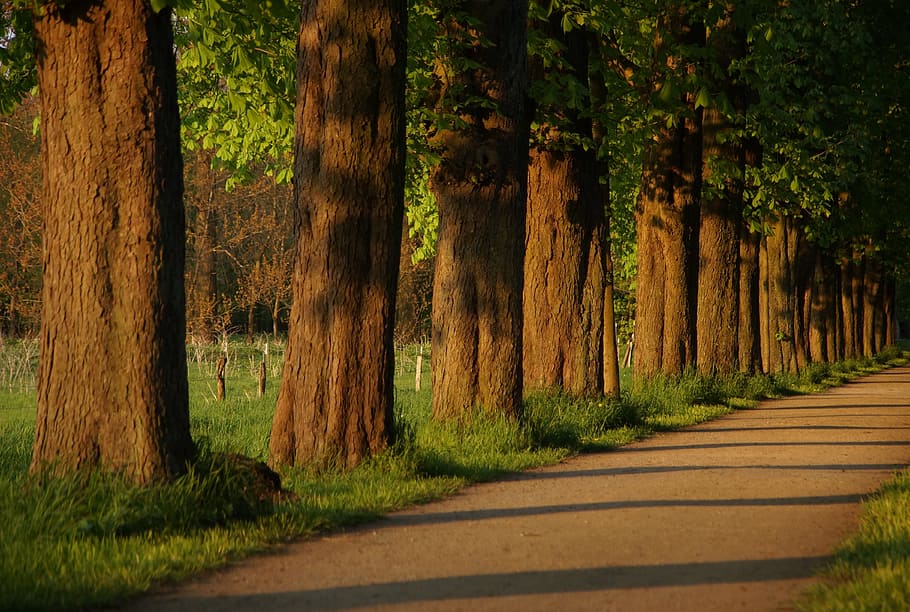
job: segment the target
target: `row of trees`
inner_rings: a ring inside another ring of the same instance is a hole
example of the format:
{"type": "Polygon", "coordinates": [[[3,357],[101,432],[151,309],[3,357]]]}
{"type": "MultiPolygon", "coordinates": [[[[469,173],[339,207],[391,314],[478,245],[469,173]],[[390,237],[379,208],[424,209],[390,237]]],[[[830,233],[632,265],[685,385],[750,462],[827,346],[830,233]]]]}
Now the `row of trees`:
{"type": "MultiPolygon", "coordinates": [[[[436,250],[432,311],[433,413],[438,419],[462,418],[479,406],[520,419],[524,389],[559,387],[581,396],[619,393],[612,277],[633,285],[637,302],[635,375],[677,374],[692,366],[707,372],[794,370],[809,362],[871,352],[892,339],[895,288],[907,231],[907,208],[900,198],[908,167],[906,120],[908,48],[901,34],[910,21],[910,8],[891,0],[866,3],[713,2],[487,1],[304,3],[301,11],[229,1],[178,6],[178,16],[135,2],[46,4],[34,19],[42,113],[44,260],[42,346],[34,469],[52,462],[64,468],[101,464],[146,480],[174,473],[192,456],[186,413],[183,280],[184,218],[174,47],[193,77],[181,81],[184,146],[239,176],[257,166],[284,182],[292,175],[281,163],[293,137],[295,241],[256,227],[280,226],[287,218],[243,204],[232,218],[252,236],[277,241],[276,252],[293,252],[288,348],[269,452],[273,464],[336,462],[349,467],[392,440],[392,342],[404,207],[423,254],[436,250]],[[76,363],[81,346],[104,347],[107,375],[98,378],[76,363]]],[[[251,259],[248,304],[281,302],[262,254],[251,259]]],[[[206,246],[215,180],[201,180],[196,242],[206,246]]],[[[198,248],[193,287],[212,297],[209,246],[198,248]]],[[[27,34],[20,11],[5,10],[10,50],[27,34]]],[[[11,83],[28,80],[8,70],[11,83]]]]}

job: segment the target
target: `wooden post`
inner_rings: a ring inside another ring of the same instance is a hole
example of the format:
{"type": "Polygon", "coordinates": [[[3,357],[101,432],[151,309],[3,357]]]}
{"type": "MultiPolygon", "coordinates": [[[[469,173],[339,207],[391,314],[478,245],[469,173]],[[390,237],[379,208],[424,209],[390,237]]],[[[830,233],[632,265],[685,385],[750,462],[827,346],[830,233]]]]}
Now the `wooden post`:
{"type": "Polygon", "coordinates": [[[634,332],[630,337],[623,360],[623,367],[627,368],[631,367],[633,355],[634,347],[634,332]]]}
{"type": "Polygon", "coordinates": [[[226,393],[225,384],[225,371],[227,363],[227,358],[223,355],[217,363],[216,369],[217,389],[217,399],[222,402],[225,398],[226,393]]]}
{"type": "Polygon", "coordinates": [[[266,363],[264,358],[260,363],[259,371],[258,388],[258,397],[260,398],[264,396],[266,389],[266,363]]]}
{"type": "Polygon", "coordinates": [[[422,343],[419,347],[419,353],[416,359],[415,387],[415,389],[418,393],[421,389],[422,367],[422,343]]]}

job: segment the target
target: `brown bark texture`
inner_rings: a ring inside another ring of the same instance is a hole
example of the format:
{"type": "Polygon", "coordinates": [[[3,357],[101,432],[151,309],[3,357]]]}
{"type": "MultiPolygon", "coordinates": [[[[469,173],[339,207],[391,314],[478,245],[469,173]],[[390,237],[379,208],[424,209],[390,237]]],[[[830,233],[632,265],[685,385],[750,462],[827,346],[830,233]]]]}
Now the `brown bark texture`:
{"type": "Polygon", "coordinates": [[[404,133],[405,3],[399,0],[338,3],[332,0],[303,1],[298,43],[295,166],[295,191],[297,240],[288,344],[270,442],[271,464],[329,464],[348,468],[388,446],[393,436],[393,327],[403,205],[404,133]]]}
{"type": "MultiPolygon", "coordinates": [[[[698,250],[698,212],[702,175],[702,111],[694,109],[694,96],[687,94],[679,100],[677,111],[684,108],[688,111],[672,126],[659,126],[645,148],[641,188],[636,208],[638,263],[634,365],[633,369],[636,379],[644,379],[660,373],[679,375],[689,366],[696,365],[696,321],[698,250]]],[[[694,64],[681,57],[666,57],[664,34],[670,32],[679,33],[681,43],[704,46],[704,28],[692,26],[684,8],[675,6],[669,9],[655,39],[654,57],[663,59],[670,70],[692,74],[695,69],[694,64]]]]}
{"type": "Polygon", "coordinates": [[[598,396],[603,393],[603,352],[604,298],[606,280],[604,211],[592,153],[583,151],[563,152],[534,149],[530,155],[524,290],[524,383],[527,388],[560,388],[573,395],[598,396]]]}
{"type": "MultiPolygon", "coordinates": [[[[602,396],[604,388],[604,348],[605,293],[607,284],[605,193],[600,184],[596,151],[568,144],[563,139],[563,130],[586,136],[592,136],[592,122],[574,110],[541,105],[538,116],[541,126],[529,159],[524,280],[523,367],[525,389],[558,388],[576,396],[602,396]],[[561,123],[558,127],[550,124],[550,120],[561,123]]],[[[563,57],[569,77],[583,83],[587,81],[588,46],[586,34],[579,30],[563,32],[560,13],[554,10],[549,22],[535,25],[564,44],[563,57]]],[[[537,79],[547,78],[541,64],[535,60],[531,73],[537,79]]]]}
{"type": "Polygon", "coordinates": [[[430,179],[440,214],[432,310],[432,358],[433,414],[436,419],[461,418],[478,407],[516,418],[522,413],[522,291],[528,163],[527,124],[525,101],[527,89],[526,28],[528,4],[515,0],[493,3],[478,1],[465,2],[462,8],[476,20],[476,26],[463,25],[446,16],[444,26],[452,37],[472,41],[464,51],[475,67],[454,73],[450,66],[439,66],[441,104],[446,104],[446,83],[456,84],[470,97],[459,110],[465,125],[439,132],[435,138],[443,159],[430,179]],[[470,101],[471,97],[495,103],[496,108],[470,101]]]}
{"type": "Polygon", "coordinates": [[[169,10],[154,14],[144,0],[47,3],[35,21],[37,62],[42,109],[44,252],[43,318],[38,383],[38,405],[32,471],[51,468],[58,472],[97,467],[120,472],[143,484],[182,473],[194,452],[189,432],[185,332],[183,188],[173,42],[169,10]]]}
{"type": "MultiPolygon", "coordinates": [[[[737,370],[739,354],[739,231],[741,224],[742,189],[734,179],[727,179],[723,188],[716,187],[702,197],[700,208],[698,260],[697,329],[697,368],[704,373],[729,373],[737,370]]],[[[729,141],[723,142],[722,133],[732,128],[718,109],[705,109],[703,126],[705,166],[704,177],[707,181],[716,170],[713,164],[731,161],[738,164],[739,148],[729,141]]]]}
{"type": "Polygon", "coordinates": [[[740,370],[751,374],[761,370],[760,330],[759,325],[759,267],[760,235],[752,232],[744,226],[741,231],[739,265],[738,330],[738,365],[740,370]]]}
{"type": "MultiPolygon", "coordinates": [[[[743,182],[731,170],[742,170],[746,164],[744,147],[734,136],[735,126],[729,117],[717,107],[711,106],[703,111],[703,189],[700,204],[698,259],[698,288],[696,313],[697,341],[696,358],[698,370],[703,373],[729,373],[738,370],[739,348],[738,328],[740,311],[739,262],[740,250],[739,245],[743,203],[743,182]]],[[[732,62],[745,54],[745,32],[735,27],[732,4],[728,4],[718,21],[710,27],[706,37],[706,44],[715,54],[721,75],[712,77],[714,89],[724,92],[732,99],[740,114],[745,115],[745,99],[740,87],[735,87],[726,75],[732,62]]]]}
{"type": "Polygon", "coordinates": [[[842,337],[842,358],[847,359],[852,359],[858,356],[856,345],[856,314],[853,302],[853,278],[856,265],[852,262],[846,261],[841,263],[840,270],[840,305],[842,337]]]}
{"type": "Polygon", "coordinates": [[[772,232],[763,240],[763,253],[766,260],[766,281],[762,287],[766,294],[761,315],[763,319],[764,334],[763,342],[767,342],[765,372],[796,372],[798,368],[794,349],[795,335],[794,323],[795,319],[795,296],[794,243],[796,239],[793,219],[781,216],[772,221],[772,232]]]}
{"type": "Polygon", "coordinates": [[[636,212],[638,247],[638,282],[636,318],[636,349],[634,355],[635,378],[652,376],[660,372],[676,376],[695,363],[696,340],[695,313],[697,294],[697,245],[698,199],[700,175],[701,151],[698,132],[700,122],[697,118],[687,120],[678,128],[662,128],[648,147],[643,174],[643,181],[636,212]]]}

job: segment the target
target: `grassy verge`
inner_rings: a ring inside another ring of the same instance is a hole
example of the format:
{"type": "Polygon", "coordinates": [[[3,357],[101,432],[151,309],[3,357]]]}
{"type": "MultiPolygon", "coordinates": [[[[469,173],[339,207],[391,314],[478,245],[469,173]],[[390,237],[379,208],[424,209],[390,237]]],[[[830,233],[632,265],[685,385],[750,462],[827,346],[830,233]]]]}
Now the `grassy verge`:
{"type": "Polygon", "coordinates": [[[236,461],[236,453],[264,461],[280,365],[280,347],[272,347],[269,392],[257,398],[255,378],[262,349],[231,345],[227,401],[215,401],[212,381],[217,351],[197,347],[190,351],[191,415],[193,434],[203,450],[195,469],[175,483],[141,490],[110,476],[89,474],[35,484],[25,478],[34,428],[33,397],[0,403],[0,609],[30,610],[85,609],[120,602],[161,583],[171,582],[294,538],[369,520],[396,509],[449,495],[469,483],[493,479],[506,473],[557,462],[574,453],[609,449],[660,431],[697,423],[754,403],[760,398],[820,389],[882,366],[872,361],[815,368],[795,378],[698,377],[659,379],[628,392],[620,399],[579,400],[557,393],[539,393],[528,396],[523,426],[479,413],[465,424],[438,424],[430,418],[430,389],[414,390],[414,371],[402,366],[397,382],[398,440],[394,448],[349,472],[315,472],[296,469],[283,473],[284,486],[297,495],[275,504],[261,500],[248,464],[236,461]]]}
{"type": "Polygon", "coordinates": [[[799,609],[814,612],[842,610],[863,611],[904,610],[910,601],[910,469],[899,474],[888,482],[871,498],[865,502],[859,531],[842,545],[835,555],[835,560],[823,575],[824,582],[811,590],[800,604],[799,609]]]}

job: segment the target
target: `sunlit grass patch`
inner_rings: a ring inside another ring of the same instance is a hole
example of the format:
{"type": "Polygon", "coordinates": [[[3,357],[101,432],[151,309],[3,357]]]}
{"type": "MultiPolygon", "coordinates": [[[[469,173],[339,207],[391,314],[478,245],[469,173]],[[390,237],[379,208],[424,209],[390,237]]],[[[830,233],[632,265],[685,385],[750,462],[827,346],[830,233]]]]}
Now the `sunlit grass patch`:
{"type": "Polygon", "coordinates": [[[904,471],[885,484],[875,495],[864,503],[859,531],[844,543],[837,552],[833,563],[825,573],[823,584],[812,589],[800,603],[800,609],[809,611],[848,610],[862,611],[903,610],[910,599],[910,471],[904,471]]]}

